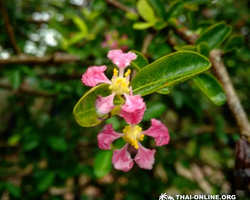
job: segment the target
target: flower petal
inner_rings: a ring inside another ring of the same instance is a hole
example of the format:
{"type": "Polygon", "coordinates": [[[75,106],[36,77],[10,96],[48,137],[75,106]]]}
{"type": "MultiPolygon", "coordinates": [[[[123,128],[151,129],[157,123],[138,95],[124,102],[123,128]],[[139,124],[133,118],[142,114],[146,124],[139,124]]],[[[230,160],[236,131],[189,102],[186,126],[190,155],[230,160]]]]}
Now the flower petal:
{"type": "Polygon", "coordinates": [[[115,140],[121,137],[122,137],[123,134],[119,134],[115,132],[112,126],[112,124],[108,124],[106,125],[105,125],[101,132],[97,135],[98,141],[98,145],[100,149],[105,149],[103,150],[111,149],[111,143],[115,140]]]}
{"type": "Polygon", "coordinates": [[[95,102],[96,108],[98,113],[102,114],[106,114],[110,112],[114,107],[115,109],[115,105],[113,103],[114,98],[115,94],[116,93],[112,93],[112,94],[106,97],[103,97],[99,95],[98,96],[96,100],[96,104],[95,102]]]}
{"type": "Polygon", "coordinates": [[[92,66],[88,68],[86,72],[82,75],[82,79],[81,79],[83,83],[87,86],[94,86],[100,83],[108,83],[110,84],[111,82],[106,76],[104,73],[105,69],[106,71],[106,66],[104,65],[102,66],[92,66]]]}
{"type": "Polygon", "coordinates": [[[149,170],[153,168],[153,165],[155,161],[154,156],[156,152],[156,150],[155,149],[151,150],[144,147],[139,143],[138,142],[139,146],[138,152],[137,154],[134,159],[134,160],[138,165],[140,168],[147,169],[149,170]]]}
{"type": "Polygon", "coordinates": [[[153,137],[155,141],[157,146],[161,146],[169,143],[170,137],[167,127],[160,121],[155,119],[151,119],[151,127],[147,130],[142,132],[142,134],[147,135],[153,137]]]}
{"type": "Polygon", "coordinates": [[[118,67],[124,69],[128,66],[129,66],[131,62],[137,58],[137,55],[136,54],[131,52],[125,53],[124,53],[120,50],[110,50],[108,54],[108,58],[118,67]]]}
{"type": "Polygon", "coordinates": [[[140,123],[143,117],[144,113],[146,109],[145,101],[144,103],[143,100],[140,95],[131,96],[131,95],[124,94],[126,98],[126,102],[125,103],[122,107],[121,109],[120,116],[124,118],[128,124],[136,124],[140,123]]]}
{"type": "Polygon", "coordinates": [[[125,172],[129,171],[133,166],[134,164],[133,160],[130,155],[131,154],[127,151],[128,145],[129,144],[125,144],[125,145],[122,149],[116,150],[114,150],[112,158],[112,164],[113,164],[115,169],[124,171],[125,172]]]}

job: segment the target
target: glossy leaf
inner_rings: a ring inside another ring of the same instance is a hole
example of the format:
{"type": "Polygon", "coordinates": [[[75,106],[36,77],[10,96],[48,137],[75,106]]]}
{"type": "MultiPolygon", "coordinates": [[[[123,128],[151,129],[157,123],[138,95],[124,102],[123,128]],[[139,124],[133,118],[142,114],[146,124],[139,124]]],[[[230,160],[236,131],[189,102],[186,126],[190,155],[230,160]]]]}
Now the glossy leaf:
{"type": "Polygon", "coordinates": [[[139,0],[137,3],[136,7],[137,7],[138,12],[143,19],[148,22],[155,22],[156,20],[154,13],[154,11],[151,7],[146,0],[139,0]]]}
{"type": "Polygon", "coordinates": [[[241,35],[235,35],[231,37],[230,37],[228,41],[226,43],[223,49],[225,53],[226,52],[229,52],[237,49],[238,48],[242,47],[243,43],[243,36],[241,35]]]}
{"type": "Polygon", "coordinates": [[[201,43],[197,46],[197,49],[198,53],[199,53],[203,55],[208,58],[209,56],[210,50],[208,44],[209,43],[203,42],[201,43]]]}
{"type": "Polygon", "coordinates": [[[150,64],[144,68],[140,71],[138,73],[135,77],[132,82],[132,86],[134,94],[138,94],[145,95],[152,93],[164,87],[168,87],[178,83],[186,80],[208,69],[211,65],[208,59],[201,55],[194,52],[185,51],[181,52],[178,52],[170,54],[161,58],[150,64]]]}
{"type": "Polygon", "coordinates": [[[153,118],[158,118],[166,111],[167,107],[164,103],[160,102],[159,102],[155,104],[154,104],[151,106],[147,106],[147,110],[145,112],[143,117],[143,121],[148,121],[152,119],[153,118]]]}
{"type": "Polygon", "coordinates": [[[151,27],[154,26],[155,23],[153,22],[154,23],[150,22],[137,22],[133,24],[133,28],[139,30],[143,30],[151,27]]]}
{"type": "Polygon", "coordinates": [[[214,104],[218,106],[223,105],[226,101],[226,97],[223,89],[221,85],[213,75],[205,73],[202,74],[192,79],[194,82],[199,88],[214,104]]]}
{"type": "Polygon", "coordinates": [[[165,6],[162,0],[147,0],[149,4],[153,7],[158,16],[160,17],[161,21],[167,21],[167,13],[165,7],[165,6]]]}
{"type": "Polygon", "coordinates": [[[144,55],[137,51],[133,50],[130,52],[134,52],[137,56],[137,58],[133,61],[131,62],[131,66],[133,67],[138,71],[148,65],[148,61],[144,56],[144,55]]]}
{"type": "Polygon", "coordinates": [[[169,9],[168,14],[168,18],[170,18],[178,16],[178,14],[182,11],[183,7],[183,3],[179,1],[175,1],[175,3],[174,1],[169,9]]]}
{"type": "Polygon", "coordinates": [[[110,172],[112,168],[112,164],[111,160],[112,156],[112,151],[110,150],[104,150],[106,151],[102,151],[98,154],[96,156],[94,160],[94,174],[97,178],[101,178],[103,177],[110,172]]]}
{"type": "Polygon", "coordinates": [[[102,120],[106,119],[108,116],[109,115],[100,116],[96,113],[95,102],[97,95],[106,96],[108,96],[110,94],[110,90],[108,89],[109,85],[107,84],[103,84],[96,86],[90,90],[86,93],[84,95],[78,102],[74,108],[73,113],[75,119],[80,126],[87,127],[94,126],[102,122],[102,120]]]}
{"type": "Polygon", "coordinates": [[[223,22],[222,23],[218,23],[210,27],[197,39],[196,44],[197,45],[198,45],[203,42],[207,42],[209,46],[210,49],[213,49],[219,46],[229,35],[231,31],[231,27],[227,25],[223,22]]]}
{"type": "Polygon", "coordinates": [[[157,91],[157,93],[164,94],[169,94],[172,88],[173,87],[163,87],[165,88],[161,88],[161,89],[157,91]]]}
{"type": "Polygon", "coordinates": [[[178,51],[182,50],[191,51],[197,51],[197,50],[196,46],[192,45],[187,45],[183,46],[179,47],[181,46],[175,46],[174,49],[178,51]]]}

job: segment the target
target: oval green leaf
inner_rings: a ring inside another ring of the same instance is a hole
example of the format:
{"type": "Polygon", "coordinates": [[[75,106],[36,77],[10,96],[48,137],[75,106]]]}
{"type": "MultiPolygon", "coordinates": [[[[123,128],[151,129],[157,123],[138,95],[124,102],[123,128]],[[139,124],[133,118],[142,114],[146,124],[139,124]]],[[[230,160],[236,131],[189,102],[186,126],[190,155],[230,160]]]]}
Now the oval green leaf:
{"type": "Polygon", "coordinates": [[[109,85],[107,84],[102,84],[97,86],[96,86],[90,90],[86,93],[84,95],[78,102],[74,108],[73,113],[75,119],[80,126],[87,127],[94,126],[99,124],[105,119],[109,116],[108,115],[100,116],[96,113],[95,102],[97,95],[106,96],[108,96],[110,94],[109,85]]]}
{"type": "Polygon", "coordinates": [[[156,103],[155,105],[155,103],[151,106],[147,106],[147,110],[146,110],[142,121],[148,121],[152,119],[153,118],[158,118],[164,113],[167,108],[167,107],[164,103],[160,102],[156,103]]]}
{"type": "Polygon", "coordinates": [[[201,55],[194,52],[184,51],[182,52],[178,52],[170,54],[161,58],[150,64],[144,68],[140,71],[138,73],[135,77],[132,82],[132,86],[134,94],[138,94],[145,95],[152,93],[162,88],[171,86],[177,83],[182,82],[196,75],[201,73],[211,67],[211,64],[208,59],[201,55]]]}
{"type": "Polygon", "coordinates": [[[162,0],[147,0],[148,3],[153,7],[155,11],[162,21],[167,21],[167,14],[164,3],[163,4],[162,0]]]}
{"type": "Polygon", "coordinates": [[[97,178],[101,178],[103,177],[110,172],[112,168],[112,164],[111,160],[112,156],[112,151],[110,150],[105,150],[107,151],[103,151],[96,155],[95,159],[94,160],[94,174],[97,178]]]}
{"type": "Polygon", "coordinates": [[[218,47],[229,35],[231,31],[231,27],[226,24],[223,21],[222,23],[218,23],[210,27],[205,31],[203,33],[197,40],[196,43],[196,45],[198,45],[203,42],[207,42],[209,46],[210,49],[213,49],[218,47]]]}
{"type": "Polygon", "coordinates": [[[203,55],[208,58],[209,56],[210,50],[208,44],[209,43],[203,42],[201,43],[197,46],[197,49],[198,53],[199,53],[203,55]]]}
{"type": "Polygon", "coordinates": [[[144,55],[137,51],[134,50],[130,51],[134,53],[138,56],[137,57],[134,61],[131,62],[131,66],[133,67],[138,71],[142,69],[143,68],[148,65],[148,61],[144,56],[144,55]]]}
{"type": "Polygon", "coordinates": [[[168,18],[172,18],[178,16],[183,9],[183,3],[179,1],[176,1],[172,3],[169,9],[168,14],[168,18]]]}
{"type": "Polygon", "coordinates": [[[231,37],[230,37],[228,41],[226,43],[223,49],[223,50],[225,53],[228,52],[235,50],[238,48],[242,47],[243,43],[243,36],[241,35],[235,35],[231,37]]]}
{"type": "Polygon", "coordinates": [[[151,7],[146,0],[141,0],[139,1],[138,1],[136,6],[138,11],[138,12],[143,19],[148,22],[153,22],[157,20],[154,14],[154,11],[151,7]]]}
{"type": "Polygon", "coordinates": [[[216,105],[218,106],[223,105],[226,101],[226,97],[223,89],[221,85],[213,75],[205,73],[203,73],[196,77],[195,77],[192,79],[193,81],[198,87],[208,98],[210,100],[216,105]]]}
{"type": "Polygon", "coordinates": [[[155,22],[137,22],[133,24],[133,28],[139,30],[143,30],[151,27],[154,26],[155,22]]]}

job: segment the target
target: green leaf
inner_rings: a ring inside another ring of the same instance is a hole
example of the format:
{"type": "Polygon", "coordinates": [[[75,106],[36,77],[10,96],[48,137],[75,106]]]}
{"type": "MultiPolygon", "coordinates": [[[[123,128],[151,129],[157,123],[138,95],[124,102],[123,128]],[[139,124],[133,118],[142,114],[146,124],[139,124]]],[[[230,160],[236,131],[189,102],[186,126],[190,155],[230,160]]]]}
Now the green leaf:
{"type": "Polygon", "coordinates": [[[133,24],[133,28],[139,30],[143,30],[151,27],[154,26],[155,22],[137,22],[133,24]]]}
{"type": "Polygon", "coordinates": [[[226,43],[223,49],[224,52],[229,52],[237,49],[243,46],[243,36],[241,35],[235,35],[231,37],[230,37],[228,41],[226,43]]]}
{"type": "Polygon", "coordinates": [[[207,3],[213,1],[211,0],[184,0],[185,3],[194,4],[202,4],[207,3]]]}
{"type": "Polygon", "coordinates": [[[168,87],[178,83],[186,80],[196,75],[201,73],[211,67],[211,64],[208,59],[201,55],[194,52],[185,51],[181,52],[178,52],[170,54],[161,58],[150,64],[144,68],[140,71],[138,73],[135,77],[132,82],[132,87],[135,94],[140,94],[143,96],[154,92],[164,87],[168,87]]]}
{"type": "Polygon", "coordinates": [[[218,47],[229,35],[231,31],[231,27],[225,24],[225,22],[221,22],[223,23],[218,23],[210,27],[205,31],[203,33],[197,40],[196,43],[196,45],[198,45],[203,42],[207,42],[209,46],[210,49],[213,49],[218,47]]]}
{"type": "Polygon", "coordinates": [[[167,21],[167,14],[164,3],[163,4],[162,0],[147,0],[147,1],[154,9],[157,14],[161,19],[163,21],[167,21]]]}
{"type": "Polygon", "coordinates": [[[169,94],[172,88],[173,87],[165,87],[157,91],[157,93],[164,94],[169,94]]]}
{"type": "Polygon", "coordinates": [[[56,150],[57,151],[66,151],[67,149],[67,144],[64,138],[61,137],[51,136],[48,139],[48,143],[52,149],[56,150]]]}
{"type": "Polygon", "coordinates": [[[156,103],[154,103],[154,104],[150,106],[150,105],[148,106],[147,104],[147,109],[144,114],[143,119],[143,121],[148,121],[152,119],[153,118],[158,118],[164,113],[167,108],[167,107],[164,103],[160,102],[156,103]]]}
{"type": "Polygon", "coordinates": [[[86,37],[88,34],[88,28],[85,22],[84,21],[84,20],[77,16],[73,16],[75,17],[72,17],[73,22],[74,22],[81,32],[84,37],[86,37]]]}
{"type": "Polygon", "coordinates": [[[14,146],[18,144],[21,138],[21,135],[17,134],[15,134],[11,136],[8,140],[8,144],[12,146],[14,146]]]}
{"type": "Polygon", "coordinates": [[[221,85],[213,75],[205,73],[202,74],[192,79],[194,82],[199,88],[214,104],[218,106],[223,105],[226,101],[226,97],[223,89],[221,85]]]}
{"type": "Polygon", "coordinates": [[[55,177],[55,173],[51,172],[45,172],[47,173],[43,174],[43,176],[39,177],[39,181],[37,186],[38,190],[42,192],[43,191],[44,191],[52,185],[54,181],[55,177]]]}
{"type": "Polygon", "coordinates": [[[10,195],[16,198],[20,198],[21,197],[21,193],[20,188],[12,184],[13,183],[7,182],[5,186],[8,191],[9,191],[10,195]]]}
{"type": "Polygon", "coordinates": [[[178,1],[176,1],[172,3],[169,9],[168,14],[168,18],[172,18],[178,16],[183,9],[183,3],[178,1]]]}
{"type": "Polygon", "coordinates": [[[136,7],[137,7],[138,12],[143,19],[148,22],[154,22],[158,19],[155,18],[154,10],[151,7],[146,0],[139,0],[137,3],[136,7]]]}
{"type": "Polygon", "coordinates": [[[21,75],[19,70],[14,70],[8,73],[7,74],[8,77],[13,89],[18,89],[21,83],[21,75]]]}
{"type": "Polygon", "coordinates": [[[94,160],[94,174],[97,178],[101,178],[103,177],[110,172],[112,168],[112,164],[111,160],[113,152],[110,150],[105,150],[107,151],[103,151],[96,155],[95,159],[94,160]]]}
{"type": "Polygon", "coordinates": [[[189,28],[192,30],[196,30],[197,28],[197,21],[195,17],[194,12],[189,12],[187,15],[189,24],[189,28]]]}
{"type": "Polygon", "coordinates": [[[139,71],[140,70],[146,66],[148,65],[148,61],[144,56],[144,55],[137,51],[133,50],[130,52],[134,52],[137,56],[137,58],[133,61],[131,62],[131,66],[135,68],[135,69],[139,71]]]}
{"type": "Polygon", "coordinates": [[[69,39],[65,45],[65,46],[69,46],[79,42],[85,38],[87,36],[81,33],[77,33],[69,39]]]}
{"type": "Polygon", "coordinates": [[[208,44],[209,43],[203,42],[201,43],[197,46],[197,49],[198,53],[199,53],[203,55],[208,58],[209,56],[210,50],[208,44]]]}
{"type": "Polygon", "coordinates": [[[100,116],[96,113],[95,102],[98,94],[99,95],[103,96],[107,96],[110,94],[109,85],[107,84],[101,84],[99,85],[94,87],[86,93],[83,96],[78,102],[74,108],[73,113],[75,119],[80,126],[87,127],[94,126],[99,124],[105,119],[109,116],[108,115],[100,116]]]}
{"type": "Polygon", "coordinates": [[[192,45],[186,45],[182,46],[181,47],[179,46],[175,46],[174,49],[178,51],[182,51],[180,50],[185,51],[183,50],[188,51],[195,51],[196,53],[197,49],[196,46],[192,45]]]}
{"type": "Polygon", "coordinates": [[[133,13],[127,12],[126,15],[127,18],[134,21],[138,19],[139,17],[139,15],[133,13]]]}
{"type": "Polygon", "coordinates": [[[155,24],[154,28],[157,30],[160,30],[166,27],[167,25],[167,23],[162,21],[157,21],[155,24]]]}

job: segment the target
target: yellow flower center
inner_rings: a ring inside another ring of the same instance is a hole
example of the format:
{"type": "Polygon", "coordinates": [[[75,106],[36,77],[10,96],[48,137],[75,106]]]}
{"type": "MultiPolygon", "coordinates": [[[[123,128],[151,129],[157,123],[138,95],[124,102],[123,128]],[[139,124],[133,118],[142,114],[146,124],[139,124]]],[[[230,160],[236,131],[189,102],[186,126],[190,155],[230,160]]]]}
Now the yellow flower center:
{"type": "Polygon", "coordinates": [[[116,69],[114,69],[113,78],[111,80],[112,83],[110,84],[109,88],[113,93],[114,91],[117,95],[121,95],[125,93],[129,93],[129,83],[130,83],[128,79],[128,77],[131,72],[130,68],[125,74],[125,77],[117,77],[118,73],[118,70],[116,69]]]}
{"type": "Polygon", "coordinates": [[[132,125],[133,126],[130,125],[126,126],[123,130],[123,134],[124,132],[123,137],[124,141],[129,143],[130,144],[136,149],[140,148],[139,147],[138,144],[138,141],[142,141],[144,139],[144,135],[142,133],[141,135],[142,128],[137,125],[136,126],[132,125]]]}

